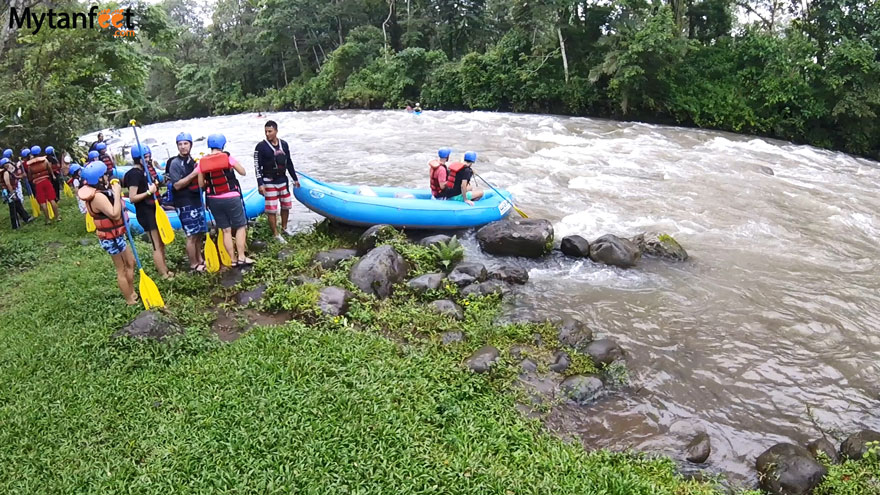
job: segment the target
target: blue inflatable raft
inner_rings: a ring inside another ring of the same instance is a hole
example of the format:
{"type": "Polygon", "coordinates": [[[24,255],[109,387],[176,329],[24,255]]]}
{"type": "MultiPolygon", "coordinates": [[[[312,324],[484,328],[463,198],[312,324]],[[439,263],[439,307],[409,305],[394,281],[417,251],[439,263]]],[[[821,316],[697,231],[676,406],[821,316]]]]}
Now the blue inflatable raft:
{"type": "Polygon", "coordinates": [[[298,201],[316,213],[337,222],[357,226],[369,226],[379,224],[388,224],[400,228],[438,230],[472,228],[502,219],[510,213],[511,205],[505,198],[510,198],[510,193],[500,190],[504,198],[489,189],[481,200],[475,201],[473,206],[457,201],[433,200],[428,189],[412,189],[392,187],[375,187],[364,190],[364,186],[355,186],[324,183],[298,172],[301,187],[293,190],[298,201]],[[371,191],[375,196],[362,194],[371,191]]]}
{"type": "MultiPolygon", "coordinates": [[[[260,195],[257,189],[252,189],[244,192],[243,197],[246,215],[248,219],[255,218],[264,212],[265,206],[264,196],[260,195]]],[[[143,233],[143,229],[136,218],[134,205],[126,198],[125,200],[125,206],[129,214],[128,219],[130,227],[134,233],[143,233]]],[[[165,210],[173,229],[177,230],[181,230],[181,224],[176,211],[172,210],[165,210]]],[[[209,211],[207,217],[209,223],[214,221],[209,211]]]]}
{"type": "MultiPolygon", "coordinates": [[[[125,173],[131,170],[132,166],[118,166],[113,169],[113,177],[121,181],[123,180],[125,173]]],[[[157,169],[157,175],[160,180],[164,180],[164,161],[157,169]]]]}

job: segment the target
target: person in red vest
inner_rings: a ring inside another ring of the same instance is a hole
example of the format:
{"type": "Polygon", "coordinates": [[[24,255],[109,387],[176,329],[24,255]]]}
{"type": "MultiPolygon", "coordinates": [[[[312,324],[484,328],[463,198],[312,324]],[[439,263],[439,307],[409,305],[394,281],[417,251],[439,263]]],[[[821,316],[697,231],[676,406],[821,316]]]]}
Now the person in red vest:
{"type": "Polygon", "coordinates": [[[429,167],[429,176],[431,193],[433,198],[438,199],[446,199],[443,195],[446,186],[448,170],[447,163],[452,150],[448,148],[443,148],[438,151],[438,158],[432,160],[428,163],[429,167]]]}
{"type": "Polygon", "coordinates": [[[51,166],[46,157],[42,155],[42,149],[38,146],[33,146],[30,150],[31,159],[27,163],[27,171],[29,180],[33,183],[35,196],[46,219],[46,224],[50,223],[47,208],[52,208],[54,216],[55,222],[60,222],[60,212],[57,205],[57,199],[54,188],[55,176],[51,166]]]}

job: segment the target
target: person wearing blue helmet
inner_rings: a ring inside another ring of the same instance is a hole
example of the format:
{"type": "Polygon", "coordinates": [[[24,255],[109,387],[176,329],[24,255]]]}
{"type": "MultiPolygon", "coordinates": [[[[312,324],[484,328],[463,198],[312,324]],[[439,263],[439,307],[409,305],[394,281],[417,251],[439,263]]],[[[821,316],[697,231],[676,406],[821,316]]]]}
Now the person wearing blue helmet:
{"type": "Polygon", "coordinates": [[[62,172],[62,165],[58,158],[55,154],[55,150],[53,146],[47,146],[45,150],[45,156],[52,169],[54,174],[53,187],[55,190],[57,201],[60,202],[62,198],[61,192],[61,188],[64,181],[64,175],[62,172]]]}
{"type": "Polygon", "coordinates": [[[12,160],[13,156],[13,152],[12,149],[5,149],[3,153],[3,158],[8,158],[6,159],[12,160]]]}
{"type": "Polygon", "coordinates": [[[207,224],[205,218],[205,211],[201,198],[198,182],[198,175],[199,171],[196,163],[191,156],[192,136],[186,132],[182,132],[176,136],[176,142],[179,154],[171,159],[166,166],[168,186],[172,191],[172,199],[186,237],[186,248],[191,270],[198,272],[204,272],[206,268],[203,256],[203,250],[204,236],[207,231],[207,224]]]}
{"type": "Polygon", "coordinates": [[[114,159],[110,155],[108,151],[107,146],[102,142],[96,143],[96,150],[99,154],[98,159],[104,163],[105,163],[106,168],[105,175],[111,176],[116,165],[114,159]]]}
{"type": "Polygon", "coordinates": [[[148,180],[143,152],[148,150],[144,145],[135,146],[131,150],[134,166],[126,172],[122,180],[122,187],[128,188],[128,198],[135,208],[137,219],[144,231],[150,238],[153,248],[153,257],[154,263],[161,276],[165,279],[170,279],[174,274],[167,269],[165,245],[160,236],[156,216],[158,205],[155,198],[158,188],[157,182],[148,180]]]}
{"type": "Polygon", "coordinates": [[[33,146],[30,150],[31,157],[26,166],[29,181],[32,183],[34,195],[45,217],[47,225],[51,221],[49,217],[47,209],[52,207],[54,219],[56,223],[61,221],[60,214],[57,204],[57,198],[54,187],[55,177],[53,169],[45,156],[42,156],[42,149],[38,146],[33,146]]]}
{"type": "Polygon", "coordinates": [[[433,198],[438,198],[443,199],[443,191],[445,190],[448,170],[447,163],[452,151],[450,148],[443,148],[438,151],[438,158],[429,161],[429,179],[430,188],[433,198]]]}
{"type": "Polygon", "coordinates": [[[464,162],[458,162],[451,164],[448,168],[445,196],[450,200],[457,201],[462,201],[469,205],[474,206],[473,202],[482,198],[484,193],[482,189],[475,189],[472,183],[473,174],[472,165],[476,162],[477,156],[476,152],[470,151],[465,153],[464,158],[464,162]]]}
{"type": "Polygon", "coordinates": [[[0,188],[2,192],[4,200],[9,206],[9,213],[11,224],[13,229],[18,229],[23,223],[29,223],[34,220],[26,211],[22,204],[20,177],[16,175],[15,164],[8,158],[5,157],[0,160],[0,188]]]}
{"type": "Polygon", "coordinates": [[[287,173],[293,179],[294,187],[299,188],[300,184],[293,164],[288,143],[277,136],[278,126],[276,122],[270,120],[263,126],[266,138],[255,146],[254,157],[255,172],[259,193],[265,197],[265,210],[270,228],[273,236],[279,243],[286,245],[286,241],[281,234],[286,232],[290,209],[292,208],[292,197],[288,184],[287,173]],[[281,226],[280,232],[275,222],[280,210],[281,226]]]}
{"type": "Polygon", "coordinates": [[[99,156],[99,152],[97,150],[93,150],[88,152],[86,163],[90,163],[93,161],[98,160],[99,156]]]}
{"type": "Polygon", "coordinates": [[[74,191],[75,196],[77,199],[80,213],[84,214],[87,212],[84,201],[78,197],[78,189],[84,185],[81,176],[81,172],[83,167],[78,164],[74,164],[70,166],[68,173],[70,177],[68,183],[74,191]]]}

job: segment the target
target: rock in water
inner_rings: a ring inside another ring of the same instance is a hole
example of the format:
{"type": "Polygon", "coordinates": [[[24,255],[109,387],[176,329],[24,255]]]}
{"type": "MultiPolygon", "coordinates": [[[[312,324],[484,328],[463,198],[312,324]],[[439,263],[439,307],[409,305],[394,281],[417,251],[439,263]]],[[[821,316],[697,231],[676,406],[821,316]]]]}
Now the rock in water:
{"type": "Polygon", "coordinates": [[[441,234],[429,236],[424,238],[419,241],[419,245],[426,247],[430,247],[432,245],[440,243],[447,243],[451,240],[451,236],[441,234]]]}
{"type": "Polygon", "coordinates": [[[503,264],[495,267],[490,270],[488,275],[490,279],[495,279],[514,284],[525,284],[529,279],[529,275],[527,269],[513,265],[503,264]]]}
{"type": "Polygon", "coordinates": [[[482,250],[491,254],[505,256],[521,256],[535,258],[542,256],[552,248],[553,234],[552,224],[546,219],[528,219],[518,218],[493,222],[479,229],[477,233],[477,238],[482,250]]]}
{"type": "Polygon", "coordinates": [[[423,293],[429,290],[434,290],[439,289],[442,283],[444,276],[442,273],[432,273],[428,274],[422,275],[413,279],[408,282],[408,286],[410,287],[418,293],[423,293]]]}
{"type": "Polygon", "coordinates": [[[438,313],[449,316],[454,319],[460,321],[464,319],[464,314],[462,308],[451,300],[439,300],[431,302],[431,307],[438,313]]]}
{"type": "Polygon", "coordinates": [[[660,234],[652,232],[640,234],[632,238],[631,242],[636,245],[643,256],[650,257],[667,259],[677,261],[684,261],[688,259],[688,255],[684,248],[673,238],[666,234],[660,234]]]}
{"type": "Polygon", "coordinates": [[[568,353],[561,350],[559,350],[554,353],[553,358],[553,363],[549,365],[549,369],[557,373],[564,373],[570,366],[570,357],[568,353]]]}
{"type": "Polygon", "coordinates": [[[607,234],[595,240],[590,247],[590,259],[595,262],[626,268],[635,266],[641,255],[636,245],[631,241],[609,234],[607,234]]]}
{"type": "Polygon", "coordinates": [[[463,288],[460,294],[465,297],[469,295],[485,296],[492,294],[503,294],[506,292],[506,288],[502,282],[498,280],[491,280],[481,283],[475,283],[463,288]]]}
{"type": "Polygon", "coordinates": [[[562,239],[560,248],[564,255],[575,257],[589,257],[590,253],[590,245],[588,241],[579,235],[573,235],[571,236],[567,236],[562,239]]]}
{"type": "Polygon", "coordinates": [[[584,352],[593,340],[593,333],[583,322],[569,316],[565,316],[559,326],[558,341],[563,344],[578,350],[584,352]]]}
{"type": "Polygon", "coordinates": [[[586,348],[586,352],[591,358],[596,365],[609,365],[616,360],[623,358],[623,352],[617,342],[611,339],[601,339],[589,343],[586,348]]]}
{"type": "Polygon", "coordinates": [[[129,324],[114,334],[114,338],[125,337],[129,337],[139,339],[152,339],[161,341],[167,336],[184,333],[183,327],[174,319],[161,313],[157,310],[151,309],[142,312],[129,324]]]}
{"type": "Polygon", "coordinates": [[[866,454],[869,449],[868,442],[880,442],[880,433],[872,430],[863,430],[848,437],[841,445],[840,452],[843,457],[856,460],[860,460],[866,454]]]}
{"type": "Polygon", "coordinates": [[[357,248],[357,255],[363,255],[372,249],[376,247],[379,237],[383,234],[392,232],[396,229],[390,225],[384,224],[378,224],[380,225],[375,225],[367,229],[361,236],[357,242],[356,246],[357,248]]]}
{"type": "Polygon", "coordinates": [[[595,399],[602,390],[603,384],[601,380],[595,376],[581,375],[573,375],[568,377],[560,384],[560,388],[564,394],[577,403],[581,405],[587,404],[595,399]]]}
{"type": "Polygon", "coordinates": [[[353,249],[335,249],[331,250],[319,252],[315,256],[314,261],[319,264],[325,269],[332,269],[337,267],[341,262],[352,258],[357,255],[357,251],[353,249]]]}
{"type": "Polygon", "coordinates": [[[707,460],[711,452],[711,445],[710,438],[706,432],[699,432],[687,446],[687,454],[686,458],[689,462],[701,464],[707,460]]]}
{"type": "Polygon", "coordinates": [[[324,287],[319,293],[317,305],[321,311],[332,316],[337,316],[347,313],[349,302],[353,295],[350,291],[337,287],[324,287]]]}
{"type": "Polygon", "coordinates": [[[837,464],[840,460],[839,455],[833,444],[828,440],[824,438],[820,438],[811,442],[807,445],[807,450],[818,460],[820,460],[820,454],[824,454],[832,463],[837,464]]]}
{"type": "Polygon", "coordinates": [[[384,245],[371,250],[352,267],[349,277],[352,283],[367,294],[373,294],[382,299],[386,298],[391,294],[393,285],[404,280],[409,269],[408,265],[402,256],[391,246],[384,245]]]}
{"type": "Polygon", "coordinates": [[[827,469],[815,460],[806,448],[787,443],[781,443],[772,447],[757,457],[756,466],[759,476],[759,484],[762,489],[773,495],[807,495],[822,482],[827,473],[827,469]]]}
{"type": "Polygon", "coordinates": [[[481,282],[487,279],[487,272],[483,264],[470,262],[466,262],[464,263],[459,263],[449,274],[447,278],[451,282],[461,287],[469,285],[475,282],[481,282]]]}
{"type": "Polygon", "coordinates": [[[500,354],[497,348],[493,346],[484,346],[476,351],[472,356],[467,359],[466,363],[469,369],[478,373],[484,373],[490,370],[493,365],[497,362],[500,354]]]}

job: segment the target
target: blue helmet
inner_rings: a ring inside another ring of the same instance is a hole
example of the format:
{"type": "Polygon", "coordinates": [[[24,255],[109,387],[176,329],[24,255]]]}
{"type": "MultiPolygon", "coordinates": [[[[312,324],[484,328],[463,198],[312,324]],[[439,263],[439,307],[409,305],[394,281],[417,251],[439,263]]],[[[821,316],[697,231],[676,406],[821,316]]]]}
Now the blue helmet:
{"type": "Polygon", "coordinates": [[[69,175],[73,176],[74,175],[80,170],[83,168],[78,164],[74,164],[70,166],[69,171],[69,175]]]}
{"type": "Polygon", "coordinates": [[[42,152],[42,150],[40,146],[35,145],[31,147],[30,150],[31,155],[37,156],[38,155],[42,152]]]}
{"type": "Polygon", "coordinates": [[[467,162],[472,162],[470,163],[476,162],[477,158],[477,156],[476,152],[471,151],[467,151],[464,156],[464,160],[467,162]]]}
{"type": "Polygon", "coordinates": [[[141,150],[141,154],[142,156],[151,155],[151,149],[148,147],[150,146],[144,145],[143,144],[140,146],[141,150]]]}
{"type": "Polygon", "coordinates": [[[438,154],[439,158],[445,159],[449,157],[452,151],[450,148],[443,148],[439,150],[438,149],[438,154]]]}
{"type": "Polygon", "coordinates": [[[20,152],[20,156],[23,158],[25,158],[29,156],[30,154],[30,149],[28,148],[23,148],[20,152]]]}
{"type": "Polygon", "coordinates": [[[47,146],[45,152],[48,155],[54,155],[55,152],[54,147],[50,146],[47,146]]]}
{"type": "Polygon", "coordinates": [[[10,161],[9,159],[4,157],[5,158],[0,159],[0,166],[2,166],[6,165],[10,161]]]}
{"type": "Polygon", "coordinates": [[[178,134],[176,138],[176,142],[178,143],[182,141],[189,141],[192,145],[193,141],[191,134],[187,132],[182,132],[178,134]]]}
{"type": "Polygon", "coordinates": [[[95,149],[100,152],[105,150],[107,147],[105,143],[101,142],[100,142],[95,145],[95,149]]]}
{"type": "Polygon", "coordinates": [[[93,150],[88,153],[88,161],[90,162],[98,159],[99,157],[99,152],[95,150],[93,150]]]}
{"type": "Polygon", "coordinates": [[[207,141],[208,147],[212,149],[218,149],[222,150],[225,146],[226,142],[226,137],[222,134],[212,134],[208,136],[207,141]]]}
{"type": "Polygon", "coordinates": [[[131,155],[132,159],[138,159],[142,157],[143,153],[142,154],[143,145],[136,145],[131,148],[131,155]]]}
{"type": "Polygon", "coordinates": [[[100,180],[107,172],[107,167],[102,161],[93,161],[81,170],[81,178],[89,185],[93,186],[97,185],[100,180]]]}
{"type": "Polygon", "coordinates": [[[13,151],[10,149],[5,149],[3,153],[3,158],[12,158],[13,154],[13,151]]]}

